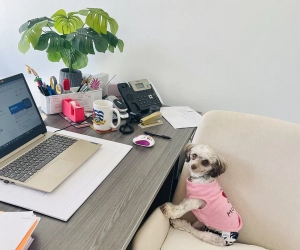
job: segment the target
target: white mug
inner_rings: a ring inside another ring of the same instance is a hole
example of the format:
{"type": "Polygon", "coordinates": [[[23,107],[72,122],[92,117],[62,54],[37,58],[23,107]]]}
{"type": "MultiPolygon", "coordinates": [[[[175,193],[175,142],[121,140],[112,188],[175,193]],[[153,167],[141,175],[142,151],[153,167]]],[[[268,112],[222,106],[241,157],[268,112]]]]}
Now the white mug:
{"type": "Polygon", "coordinates": [[[120,124],[121,119],[119,111],[115,108],[113,108],[113,104],[111,101],[105,100],[97,100],[93,102],[93,125],[96,130],[106,131],[109,130],[113,128],[117,128],[120,124]],[[117,116],[118,120],[117,125],[114,125],[112,121],[113,117],[113,112],[115,112],[117,116]]]}

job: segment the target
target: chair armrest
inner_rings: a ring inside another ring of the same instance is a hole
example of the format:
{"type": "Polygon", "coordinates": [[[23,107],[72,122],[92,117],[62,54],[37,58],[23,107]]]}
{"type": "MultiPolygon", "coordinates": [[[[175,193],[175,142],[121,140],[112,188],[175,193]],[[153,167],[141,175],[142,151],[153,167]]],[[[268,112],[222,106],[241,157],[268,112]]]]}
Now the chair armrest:
{"type": "Polygon", "coordinates": [[[169,219],[164,216],[159,208],[157,208],[146,221],[143,225],[139,230],[135,236],[132,243],[132,250],[160,250],[164,242],[169,230],[170,225],[169,223],[169,219]]]}

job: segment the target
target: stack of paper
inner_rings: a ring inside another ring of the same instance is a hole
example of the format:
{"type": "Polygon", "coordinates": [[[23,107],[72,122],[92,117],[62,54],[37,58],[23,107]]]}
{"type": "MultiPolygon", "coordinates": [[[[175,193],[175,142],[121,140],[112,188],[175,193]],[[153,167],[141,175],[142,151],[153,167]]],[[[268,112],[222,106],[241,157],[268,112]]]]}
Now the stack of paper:
{"type": "Polygon", "coordinates": [[[201,121],[202,117],[199,113],[187,106],[174,106],[172,107],[162,107],[160,110],[163,116],[175,129],[180,128],[197,127],[201,121]]]}
{"type": "Polygon", "coordinates": [[[27,250],[34,239],[31,236],[38,223],[40,218],[35,216],[32,211],[30,212],[0,212],[0,249],[13,250],[27,250]]]}

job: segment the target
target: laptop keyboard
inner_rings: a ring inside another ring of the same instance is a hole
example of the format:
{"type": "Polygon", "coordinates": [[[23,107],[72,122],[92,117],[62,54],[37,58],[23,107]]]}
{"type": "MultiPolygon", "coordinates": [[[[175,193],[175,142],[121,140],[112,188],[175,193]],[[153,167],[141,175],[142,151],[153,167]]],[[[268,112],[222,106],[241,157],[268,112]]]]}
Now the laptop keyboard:
{"type": "Polygon", "coordinates": [[[53,135],[41,143],[15,160],[4,167],[4,168],[0,169],[0,178],[1,176],[24,182],[33,175],[40,170],[51,161],[60,154],[77,141],[78,140],[67,137],[59,135],[53,135]]]}

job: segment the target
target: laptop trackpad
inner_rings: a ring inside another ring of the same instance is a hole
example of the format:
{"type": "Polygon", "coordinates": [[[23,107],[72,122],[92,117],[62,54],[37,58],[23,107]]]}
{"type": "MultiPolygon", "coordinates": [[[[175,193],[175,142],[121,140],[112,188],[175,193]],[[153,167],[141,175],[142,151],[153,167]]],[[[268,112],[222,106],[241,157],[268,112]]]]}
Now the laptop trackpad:
{"type": "Polygon", "coordinates": [[[41,174],[44,175],[55,177],[62,177],[67,176],[71,173],[72,173],[76,163],[62,159],[58,159],[46,168],[41,174]]]}
{"type": "Polygon", "coordinates": [[[52,191],[65,179],[77,168],[78,164],[75,163],[67,160],[61,159],[57,159],[46,168],[40,172],[35,176],[36,178],[30,178],[28,182],[25,183],[30,187],[47,192],[51,192],[52,191]]]}

